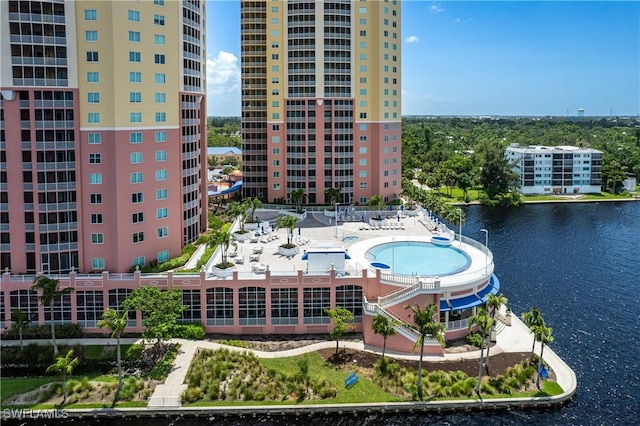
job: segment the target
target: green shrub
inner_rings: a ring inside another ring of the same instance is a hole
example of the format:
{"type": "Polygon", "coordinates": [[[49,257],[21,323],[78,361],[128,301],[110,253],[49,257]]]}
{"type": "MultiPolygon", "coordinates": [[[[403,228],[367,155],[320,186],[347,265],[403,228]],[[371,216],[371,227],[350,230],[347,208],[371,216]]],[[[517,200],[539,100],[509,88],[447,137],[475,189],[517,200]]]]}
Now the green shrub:
{"type": "Polygon", "coordinates": [[[482,341],[482,336],[478,333],[471,333],[467,335],[465,339],[466,339],[467,343],[477,347],[481,347],[482,341]]]}
{"type": "MultiPolygon", "coordinates": [[[[57,324],[55,327],[56,338],[58,339],[82,337],[82,326],[75,324],[57,324]]],[[[51,329],[50,325],[41,325],[39,326],[34,326],[23,329],[23,339],[51,339],[51,329]]],[[[12,340],[19,339],[19,334],[16,328],[12,328],[3,334],[3,339],[12,340]]]]}
{"type": "Polygon", "coordinates": [[[173,327],[171,338],[178,338],[195,340],[199,340],[204,339],[205,333],[204,327],[200,324],[178,324],[173,327]]]}

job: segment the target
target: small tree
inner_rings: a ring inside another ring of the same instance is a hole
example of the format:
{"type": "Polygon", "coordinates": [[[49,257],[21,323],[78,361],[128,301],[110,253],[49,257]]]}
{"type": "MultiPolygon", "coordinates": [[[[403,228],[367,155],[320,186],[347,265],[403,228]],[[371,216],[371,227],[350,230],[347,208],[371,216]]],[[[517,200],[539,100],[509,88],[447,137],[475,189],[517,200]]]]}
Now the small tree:
{"type": "Polygon", "coordinates": [[[20,343],[21,352],[24,348],[23,341],[23,331],[28,325],[30,321],[28,316],[25,312],[20,309],[13,309],[11,312],[11,320],[13,323],[12,327],[18,331],[20,343]]]}
{"type": "Polygon", "coordinates": [[[328,188],[324,190],[325,201],[329,201],[331,209],[334,209],[336,202],[340,202],[342,189],[341,187],[337,187],[335,188],[328,188]]]}
{"type": "MultiPolygon", "coordinates": [[[[491,336],[495,331],[495,327],[496,323],[495,316],[496,312],[500,309],[500,307],[507,304],[508,300],[501,292],[499,295],[489,294],[486,305],[489,310],[491,319],[492,319],[491,336]]],[[[489,373],[490,343],[487,347],[487,358],[486,365],[487,373],[489,373]]]]}
{"type": "Polygon", "coordinates": [[[372,328],[374,333],[383,335],[383,342],[382,361],[384,362],[386,347],[387,338],[396,334],[395,325],[395,321],[391,320],[386,316],[381,314],[377,314],[374,318],[372,322],[372,328]]]}
{"type": "Polygon", "coordinates": [[[224,231],[217,231],[213,233],[207,243],[210,247],[214,247],[219,246],[221,253],[221,263],[218,264],[217,267],[223,269],[228,268],[234,265],[233,263],[228,261],[228,251],[230,246],[237,247],[237,244],[231,240],[231,236],[230,231],[226,230],[224,231]]]}
{"type": "MultiPolygon", "coordinates": [[[[529,311],[522,314],[522,319],[526,326],[531,330],[532,330],[534,326],[544,326],[545,324],[540,309],[535,307],[531,307],[529,311]]],[[[535,354],[535,349],[536,337],[534,333],[533,337],[533,341],[531,355],[532,360],[535,354]]]]}
{"type": "Polygon", "coordinates": [[[110,330],[112,332],[111,337],[117,339],[117,355],[118,377],[118,390],[122,391],[122,373],[121,350],[120,338],[127,325],[128,319],[128,311],[124,310],[122,313],[110,308],[103,313],[102,318],[98,323],[98,327],[110,330]]]}
{"type": "Polygon", "coordinates": [[[243,207],[244,205],[249,211],[247,222],[254,223],[258,221],[255,217],[255,212],[257,208],[262,208],[263,204],[259,198],[255,197],[256,198],[248,198],[242,203],[243,207]]]}
{"type": "Polygon", "coordinates": [[[51,332],[52,342],[55,356],[59,353],[55,337],[54,306],[54,302],[59,299],[64,295],[73,292],[73,288],[69,287],[60,290],[59,284],[60,284],[59,280],[54,279],[44,276],[40,276],[35,279],[31,289],[40,292],[40,301],[43,306],[48,306],[50,310],[51,332]]]}
{"type": "Polygon", "coordinates": [[[279,216],[276,220],[275,224],[277,229],[281,228],[285,228],[288,230],[287,237],[287,243],[286,248],[292,248],[296,246],[292,241],[293,239],[293,233],[296,227],[298,219],[297,217],[289,215],[279,216]]]}
{"type": "Polygon", "coordinates": [[[536,385],[539,391],[541,387],[540,383],[544,347],[550,343],[552,343],[554,339],[552,335],[553,329],[549,327],[542,325],[537,325],[532,327],[532,331],[535,337],[541,344],[541,350],[538,362],[538,373],[536,381],[536,385]]]}
{"type": "Polygon", "coordinates": [[[226,212],[227,215],[233,218],[240,217],[240,232],[246,232],[244,228],[245,221],[247,216],[247,207],[245,203],[241,204],[235,201],[230,203],[227,207],[226,212]]]}
{"type": "Polygon", "coordinates": [[[476,391],[480,396],[483,371],[484,357],[484,344],[487,335],[490,331],[492,326],[493,321],[485,309],[479,309],[476,314],[469,318],[469,328],[470,330],[473,326],[477,326],[481,333],[482,338],[481,342],[480,351],[481,349],[479,364],[479,368],[478,381],[476,391]]]}
{"type": "Polygon", "coordinates": [[[138,310],[142,312],[144,318],[143,323],[145,330],[142,335],[145,338],[152,339],[156,339],[156,346],[162,346],[162,341],[171,338],[176,324],[182,313],[188,307],[182,304],[182,292],[177,288],[172,288],[168,290],[161,290],[154,286],[147,286],[134,289],[132,293],[124,300],[124,308],[130,310],[138,310]]]}
{"type": "Polygon", "coordinates": [[[300,372],[305,382],[305,393],[308,394],[309,388],[310,379],[309,372],[309,364],[308,359],[304,358],[299,360],[297,364],[300,369],[300,372]]]}
{"type": "Polygon", "coordinates": [[[334,327],[330,333],[330,337],[336,341],[336,355],[338,354],[339,348],[339,339],[346,333],[353,330],[354,326],[350,323],[354,320],[354,316],[352,312],[344,308],[340,307],[336,307],[335,309],[326,309],[325,312],[334,322],[334,327]]]}
{"type": "Polygon", "coordinates": [[[63,394],[63,404],[66,400],[67,395],[66,388],[66,376],[72,374],[73,370],[79,363],[78,357],[72,359],[73,354],[73,350],[69,350],[65,356],[60,356],[56,358],[56,362],[48,367],[46,370],[47,373],[51,373],[53,372],[61,374],[63,394]]]}
{"type": "Polygon", "coordinates": [[[435,304],[431,304],[422,309],[417,304],[413,306],[408,305],[404,308],[412,311],[414,323],[416,327],[414,327],[419,334],[418,338],[414,345],[413,350],[420,346],[420,355],[418,367],[417,389],[419,399],[423,400],[422,377],[422,364],[424,352],[424,346],[427,336],[431,336],[437,340],[441,345],[445,345],[444,333],[445,335],[445,328],[443,324],[436,320],[437,308],[435,304]]]}
{"type": "Polygon", "coordinates": [[[370,199],[368,205],[369,203],[369,207],[373,210],[376,210],[377,214],[377,216],[380,220],[381,216],[381,211],[386,205],[381,195],[373,195],[370,199]]]}
{"type": "Polygon", "coordinates": [[[304,189],[300,188],[298,189],[292,190],[289,195],[296,208],[296,213],[301,213],[302,211],[302,204],[306,201],[307,197],[306,193],[305,193],[304,189]]]}

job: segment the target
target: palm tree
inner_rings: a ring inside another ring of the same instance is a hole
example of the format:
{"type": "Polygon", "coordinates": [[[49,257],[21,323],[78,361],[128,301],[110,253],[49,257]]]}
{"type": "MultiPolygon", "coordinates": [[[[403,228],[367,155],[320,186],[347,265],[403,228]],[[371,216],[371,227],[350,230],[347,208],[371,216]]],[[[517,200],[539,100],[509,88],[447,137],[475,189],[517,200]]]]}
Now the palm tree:
{"type": "Polygon", "coordinates": [[[414,327],[419,334],[419,337],[414,345],[413,350],[420,345],[420,355],[418,367],[417,389],[419,399],[423,400],[422,377],[422,365],[425,340],[427,336],[431,336],[437,340],[444,347],[444,334],[445,330],[444,325],[436,320],[437,308],[435,304],[429,304],[422,310],[417,304],[413,306],[407,305],[404,309],[410,309],[413,314],[413,320],[416,326],[414,327]]]}
{"type": "Polygon", "coordinates": [[[492,326],[493,321],[485,309],[479,309],[477,313],[469,318],[469,329],[471,329],[475,324],[481,332],[482,338],[480,347],[481,351],[479,364],[479,368],[478,381],[476,391],[478,395],[480,395],[482,379],[482,373],[484,361],[484,343],[487,335],[490,331],[492,326]]]}
{"type": "Polygon", "coordinates": [[[98,327],[110,330],[112,332],[111,337],[117,339],[117,354],[118,376],[118,389],[122,391],[122,371],[120,338],[127,325],[128,319],[128,311],[124,310],[120,313],[113,309],[109,308],[103,313],[102,318],[98,323],[98,327]]]}
{"type": "Polygon", "coordinates": [[[335,188],[327,188],[324,192],[325,200],[328,200],[332,209],[334,209],[336,202],[340,202],[341,198],[342,187],[337,187],[335,188]]]}
{"type": "Polygon", "coordinates": [[[381,216],[381,211],[386,205],[381,195],[373,195],[370,199],[368,204],[371,209],[377,211],[377,216],[380,220],[381,216]]]}
{"type": "Polygon", "coordinates": [[[69,287],[62,289],[59,288],[60,281],[44,276],[40,276],[35,279],[31,289],[40,292],[40,301],[43,306],[49,306],[51,315],[51,333],[54,352],[54,356],[59,353],[55,337],[54,306],[54,302],[59,299],[64,295],[73,292],[73,288],[69,287]]]}
{"type": "Polygon", "coordinates": [[[48,367],[46,370],[47,373],[55,372],[61,374],[62,379],[63,399],[63,404],[66,400],[66,374],[72,374],[73,370],[79,363],[78,359],[77,357],[72,359],[71,358],[73,354],[73,350],[69,350],[65,356],[57,357],[56,362],[48,367]]]}
{"type": "Polygon", "coordinates": [[[289,215],[284,215],[286,216],[281,216],[277,218],[275,223],[276,229],[280,228],[284,228],[288,229],[287,240],[287,248],[292,248],[296,245],[292,243],[293,233],[296,227],[298,219],[297,217],[289,215]]]}
{"type": "Polygon", "coordinates": [[[226,211],[227,215],[233,218],[240,217],[240,223],[241,231],[244,232],[244,223],[246,219],[247,215],[247,208],[246,204],[242,203],[242,204],[234,201],[230,203],[227,207],[226,211]]]}
{"type": "Polygon", "coordinates": [[[23,341],[23,330],[27,327],[30,322],[29,315],[20,309],[13,309],[11,312],[11,320],[13,323],[12,327],[18,331],[20,342],[21,352],[24,348],[23,341]]]}
{"type": "MultiPolygon", "coordinates": [[[[544,326],[544,320],[541,313],[540,308],[532,307],[529,311],[522,314],[522,319],[526,326],[531,330],[535,326],[544,326]]],[[[532,346],[531,357],[533,358],[535,354],[535,349],[536,337],[534,334],[533,338],[533,342],[532,346]]]]}
{"type": "Polygon", "coordinates": [[[212,234],[207,243],[210,247],[214,247],[219,246],[221,251],[221,263],[216,266],[222,269],[227,268],[234,264],[228,261],[228,250],[230,246],[237,247],[237,244],[231,240],[231,233],[227,230],[225,231],[217,231],[212,234]]]}
{"type": "Polygon", "coordinates": [[[305,193],[304,189],[300,188],[298,189],[292,190],[289,195],[292,201],[296,207],[296,211],[297,213],[301,213],[302,211],[302,207],[301,209],[302,204],[306,201],[307,197],[306,193],[305,193]]]}
{"type": "Polygon", "coordinates": [[[248,218],[247,221],[251,223],[256,223],[255,212],[257,208],[262,208],[263,204],[259,198],[255,197],[256,198],[248,198],[241,204],[246,207],[245,208],[249,210],[248,218]]]}
{"type": "Polygon", "coordinates": [[[538,362],[538,373],[536,383],[537,388],[540,390],[540,380],[542,363],[543,357],[543,353],[545,345],[552,343],[554,339],[552,335],[553,331],[551,327],[547,327],[543,325],[537,325],[532,327],[532,331],[535,337],[541,344],[541,350],[538,362]]]}
{"type": "MultiPolygon", "coordinates": [[[[498,296],[491,293],[488,297],[486,304],[487,307],[490,311],[490,316],[492,320],[491,336],[495,331],[495,323],[496,325],[495,315],[502,305],[507,305],[508,300],[501,292],[498,296]]],[[[487,347],[487,360],[486,364],[487,374],[489,371],[490,343],[487,347]]]]}
{"type": "Polygon", "coordinates": [[[384,361],[386,346],[387,338],[396,334],[395,325],[395,321],[391,320],[386,316],[381,314],[377,314],[374,318],[372,322],[372,328],[374,333],[383,335],[383,343],[382,360],[384,361]]]}

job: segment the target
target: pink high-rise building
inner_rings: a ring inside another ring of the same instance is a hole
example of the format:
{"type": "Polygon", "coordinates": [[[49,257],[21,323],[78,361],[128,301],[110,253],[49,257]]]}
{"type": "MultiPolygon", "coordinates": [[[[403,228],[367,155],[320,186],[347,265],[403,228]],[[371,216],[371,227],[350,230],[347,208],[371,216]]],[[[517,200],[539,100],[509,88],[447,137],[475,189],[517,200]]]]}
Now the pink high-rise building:
{"type": "Polygon", "coordinates": [[[195,240],[206,227],[206,138],[205,2],[199,0],[171,1],[166,0],[124,1],[13,0],[0,2],[0,118],[0,267],[16,274],[104,271],[123,272],[135,266],[179,256],[182,246],[195,240]]]}
{"type": "Polygon", "coordinates": [[[269,202],[288,199],[292,190],[303,189],[309,203],[326,204],[324,191],[329,188],[342,187],[341,203],[367,203],[372,195],[380,194],[386,202],[398,198],[401,191],[401,9],[399,0],[370,1],[332,0],[321,1],[289,0],[285,1],[241,0],[243,182],[245,195],[261,197],[269,202]]]}

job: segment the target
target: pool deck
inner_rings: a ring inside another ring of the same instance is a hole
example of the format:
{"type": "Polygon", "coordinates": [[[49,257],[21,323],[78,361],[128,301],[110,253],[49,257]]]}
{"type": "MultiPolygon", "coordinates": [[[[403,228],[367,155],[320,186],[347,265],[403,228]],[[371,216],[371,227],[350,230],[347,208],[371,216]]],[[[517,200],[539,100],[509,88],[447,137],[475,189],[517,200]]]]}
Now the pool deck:
{"type": "MultiPolygon", "coordinates": [[[[237,242],[236,256],[229,259],[236,264],[239,277],[243,279],[264,279],[266,268],[274,275],[296,275],[298,270],[307,271],[307,261],[301,259],[305,250],[313,246],[341,246],[348,250],[351,259],[346,261],[346,269],[350,274],[360,276],[362,270],[370,267],[365,258],[366,251],[374,245],[395,241],[430,241],[431,236],[441,234],[433,229],[436,225],[421,213],[414,217],[404,216],[398,222],[397,217],[388,221],[399,223],[405,229],[380,229],[374,230],[369,226],[363,229],[364,222],[340,222],[336,227],[333,218],[327,217],[321,212],[311,212],[307,218],[299,222],[300,231],[294,231],[294,243],[300,246],[300,253],[290,258],[279,254],[278,247],[287,242],[287,229],[278,229],[259,238],[257,242],[237,242]],[[245,261],[240,265],[234,261],[240,256],[245,261]],[[346,237],[359,237],[352,241],[342,241],[346,237]]],[[[441,277],[441,286],[446,286],[454,281],[459,282],[461,275],[465,275],[470,279],[477,279],[493,272],[493,263],[490,257],[488,260],[480,249],[463,243],[463,248],[471,260],[470,266],[463,272],[446,277],[441,277]]],[[[271,222],[277,216],[277,212],[265,210],[257,212],[260,217],[271,222]],[[265,218],[270,212],[272,216],[265,218]]],[[[226,279],[214,277],[211,271],[207,271],[207,279],[226,279]]],[[[452,247],[460,247],[460,241],[454,241],[452,247]]],[[[220,262],[219,255],[214,263],[220,262]]],[[[233,246],[229,251],[234,252],[233,246]]]]}

